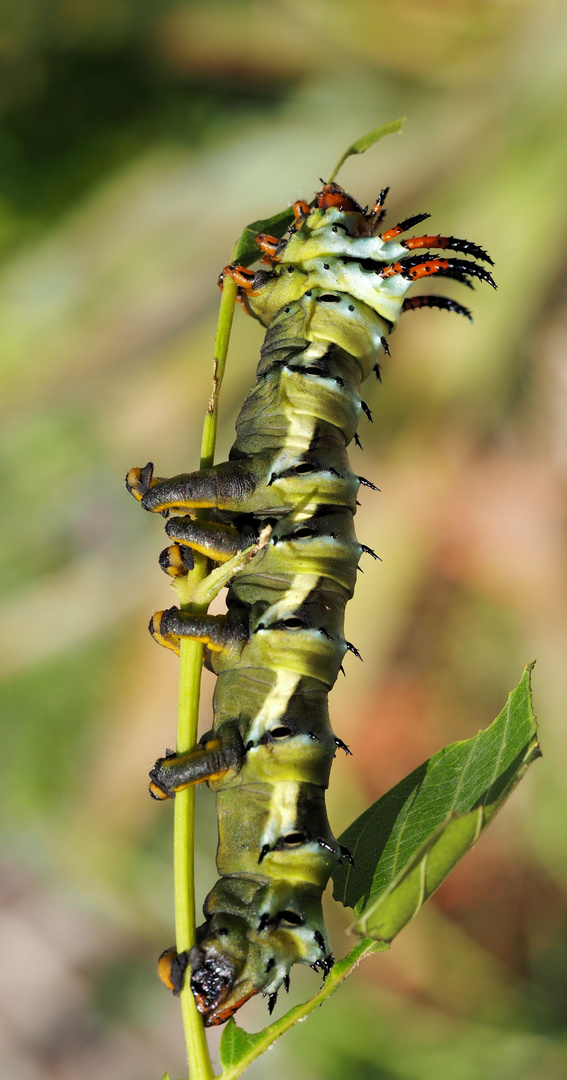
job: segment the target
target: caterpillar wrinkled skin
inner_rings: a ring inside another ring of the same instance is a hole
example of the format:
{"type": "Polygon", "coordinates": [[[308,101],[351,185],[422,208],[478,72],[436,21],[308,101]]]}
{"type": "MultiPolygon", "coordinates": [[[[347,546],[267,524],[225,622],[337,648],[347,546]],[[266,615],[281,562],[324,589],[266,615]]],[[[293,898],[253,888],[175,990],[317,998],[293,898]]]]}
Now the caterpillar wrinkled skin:
{"type": "Polygon", "coordinates": [[[174,992],[180,992],[188,968],[192,992],[207,1025],[222,1024],[254,993],[267,994],[271,1013],[280,986],[288,988],[291,965],[305,963],[327,975],[334,963],[320,899],[336,861],[352,857],[332,836],[325,808],[325,793],[336,748],[348,749],[329,724],[328,698],[350,644],[344,638],[344,609],[354,590],[359,559],[366,548],[357,541],[353,524],[360,484],[374,486],[351,470],[347,454],[365,404],[360,395],[361,384],[373,370],[380,377],[380,360],[401,312],[425,306],[443,308],[470,317],[470,311],[452,299],[431,294],[404,299],[415,280],[438,274],[470,285],[474,277],[495,285],[489,271],[477,261],[492,263],[484,251],[468,241],[436,235],[401,238],[428,215],[420,214],[382,232],[384,192],[366,212],[339,185],[326,183],[310,205],[300,201],[293,206],[295,222],[285,239],[257,235],[265,270],[230,266],[222,272],[237,281],[241,303],[267,328],[255,381],[241,409],[228,462],[168,479],[154,478],[152,464],[128,472],[127,487],[147,511],[170,514],[165,531],[172,542],[159,558],[163,569],[173,576],[185,574],[193,567],[193,550],[204,554],[218,567],[248,548],[252,553],[229,581],[226,615],[195,615],[174,607],[154,615],[149,627],[156,641],[178,652],[180,637],[205,642],[207,665],[217,674],[213,728],[192,752],[160,758],[151,773],[151,793],[158,798],[170,797],[187,785],[206,781],[217,795],[219,838],[217,864],[220,877],[204,902],[205,921],[189,954],[168,950],[159,961],[160,976],[174,992]],[[430,248],[447,249],[472,258],[431,256],[430,248]],[[206,507],[206,520],[195,514],[206,507]]]}

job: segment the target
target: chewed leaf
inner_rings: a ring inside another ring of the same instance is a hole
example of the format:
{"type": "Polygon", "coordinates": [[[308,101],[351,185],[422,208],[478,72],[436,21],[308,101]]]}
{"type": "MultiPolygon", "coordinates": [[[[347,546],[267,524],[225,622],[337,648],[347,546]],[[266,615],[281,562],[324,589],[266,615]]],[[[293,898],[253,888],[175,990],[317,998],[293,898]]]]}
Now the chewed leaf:
{"type": "Polygon", "coordinates": [[[341,155],[330,176],[328,182],[333,182],[345,161],[351,156],[365,152],[369,148],[388,134],[399,132],[403,126],[405,118],[400,118],[396,120],[382,125],[374,129],[358,139],[341,155]]]}
{"type": "Polygon", "coordinates": [[[233,253],[233,259],[242,265],[247,266],[261,258],[261,252],[256,242],[256,236],[260,233],[266,233],[281,239],[294,219],[292,208],[286,208],[270,218],[256,221],[250,224],[244,229],[233,253]]]}
{"type": "Polygon", "coordinates": [[[452,744],[432,757],[387,793],[355,821],[339,839],[354,855],[355,869],[341,864],[333,874],[335,898],[354,908],[357,918],[353,928],[355,932],[375,940],[390,941],[415,914],[460,859],[473,845],[482,831],[501,807],[534,759],[540,755],[531,699],[530,664],[496,720],[472,739],[452,744]]]}

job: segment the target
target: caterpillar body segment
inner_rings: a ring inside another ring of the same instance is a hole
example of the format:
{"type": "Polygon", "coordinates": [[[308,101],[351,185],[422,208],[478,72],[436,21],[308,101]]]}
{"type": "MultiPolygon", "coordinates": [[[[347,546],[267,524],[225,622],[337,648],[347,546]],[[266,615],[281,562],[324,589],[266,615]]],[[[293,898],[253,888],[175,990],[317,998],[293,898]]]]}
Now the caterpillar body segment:
{"type": "Polygon", "coordinates": [[[221,1024],[255,993],[267,995],[271,1012],[279,987],[287,988],[293,963],[309,964],[326,975],[334,963],[321,910],[321,896],[335,863],[352,857],[333,837],[325,810],[325,793],[336,748],[348,749],[331,728],[327,701],[347,651],[360,654],[344,637],[344,609],[353,592],[361,553],[375,553],[356,539],[353,521],[360,486],[376,486],[353,471],[347,453],[363,412],[372,416],[360,393],[362,383],[389,352],[387,339],[402,311],[433,305],[469,315],[468,309],[442,297],[405,298],[415,279],[434,272],[469,283],[473,276],[494,284],[487,270],[474,261],[409,254],[411,248],[443,247],[489,261],[480,247],[452,237],[397,238],[426,217],[418,214],[379,236],[386,188],[368,215],[338,184],[325,184],[311,205],[302,201],[293,205],[295,224],[286,240],[260,235],[259,251],[270,268],[256,271],[230,265],[222,272],[236,280],[244,307],[267,328],[254,384],[242,406],[228,463],[166,479],[153,477],[153,466],[130,470],[126,485],[147,511],[170,515],[165,529],[172,543],[159,560],[172,577],[189,570],[194,551],[207,556],[228,587],[226,616],[200,615],[172,608],[153,616],[150,627],[157,641],[176,652],[183,637],[204,642],[206,663],[217,676],[213,728],[192,751],[159,758],[150,774],[152,795],[164,800],[188,785],[206,781],[217,794],[219,833],[217,862],[220,878],[204,902],[205,921],[189,954],[168,950],[160,959],[160,978],[177,993],[187,976],[206,1025],[221,1024]],[[207,521],[197,515],[205,507],[207,521]]]}

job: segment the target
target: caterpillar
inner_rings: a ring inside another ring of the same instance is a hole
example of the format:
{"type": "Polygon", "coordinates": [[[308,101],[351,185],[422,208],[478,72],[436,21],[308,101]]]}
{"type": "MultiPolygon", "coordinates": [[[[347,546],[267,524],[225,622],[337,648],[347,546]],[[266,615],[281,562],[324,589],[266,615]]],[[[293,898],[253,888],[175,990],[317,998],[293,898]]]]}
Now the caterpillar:
{"type": "Polygon", "coordinates": [[[177,652],[182,637],[204,642],[206,663],[216,675],[213,727],[192,751],[160,757],[150,773],[152,796],[170,798],[183,787],[205,781],[216,792],[219,836],[217,863],[220,878],[207,896],[196,943],[187,954],[166,950],[158,968],[164,983],[179,994],[186,976],[206,1026],[222,1024],[253,994],[264,993],[271,1013],[280,987],[288,988],[292,964],[308,964],[326,977],[334,962],[320,900],[336,861],[353,859],[332,835],[325,808],[325,793],[336,749],[349,750],[329,725],[328,698],[348,650],[360,655],[344,636],[344,609],[353,592],[361,554],[376,554],[357,540],[353,523],[359,487],[375,485],[352,471],[347,454],[362,412],[370,412],[359,391],[372,370],[380,379],[380,359],[389,352],[388,339],[402,312],[433,306],[471,318],[469,310],[450,298],[431,294],[405,298],[414,281],[437,275],[471,285],[474,278],[496,286],[486,265],[493,262],[480,246],[449,235],[405,236],[429,216],[421,213],[383,230],[385,188],[369,211],[335,183],[325,183],[310,204],[300,200],[293,205],[293,222],[283,239],[258,233],[259,255],[266,269],[226,266],[219,283],[229,276],[238,284],[240,302],[266,329],[255,380],[236,422],[236,438],[226,463],[166,479],[153,476],[153,464],[130,470],[125,484],[146,510],[169,517],[165,527],[170,543],[160,557],[161,567],[173,577],[189,573],[197,551],[228,572],[227,612],[223,615],[196,614],[174,607],[154,614],[149,629],[157,642],[177,652]],[[431,255],[431,249],[444,249],[457,255],[431,255]],[[234,568],[243,550],[250,554],[234,568]]]}

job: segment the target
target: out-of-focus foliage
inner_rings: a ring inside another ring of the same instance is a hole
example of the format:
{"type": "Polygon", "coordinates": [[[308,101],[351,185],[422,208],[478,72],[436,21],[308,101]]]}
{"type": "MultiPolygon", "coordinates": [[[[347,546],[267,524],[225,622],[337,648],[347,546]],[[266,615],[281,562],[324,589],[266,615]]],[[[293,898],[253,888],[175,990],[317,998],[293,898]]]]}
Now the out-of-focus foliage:
{"type": "MultiPolygon", "coordinates": [[[[566,11],[557,0],[281,0],[178,0],[16,0],[3,6],[0,34],[0,353],[4,511],[0,548],[3,855],[0,926],[5,1074],[28,1080],[130,1080],[182,1074],[184,1054],[177,1005],[153,978],[154,957],[172,938],[170,811],[146,798],[147,766],[175,739],[176,661],[152,643],[145,629],[150,612],[168,603],[167,581],[157,567],[162,528],[123,492],[126,468],[153,460],[162,476],[194,465],[208,392],[219,272],[243,226],[310,195],[346,145],[371,128],[405,114],[405,131],[346,163],[340,178],[364,204],[390,183],[389,223],[418,210],[432,211],[434,229],[479,241],[495,259],[499,291],[444,289],[474,307],[475,323],[428,311],[403,316],[381,386],[367,389],[376,422],[352,453],[383,494],[364,494],[357,533],[384,561],[368,566],[348,611],[348,634],[366,659],[332,694],[333,725],[355,754],[335,764],[328,806],[336,834],[380,794],[444,744],[471,736],[494,716],[527,660],[540,655],[533,684],[545,756],[483,840],[389,951],[368,962],[333,999],[274,1047],[270,1071],[311,1080],[456,1077],[460,1080],[557,1080],[565,1075],[567,975],[565,780],[567,379],[565,365],[567,100],[566,11]]],[[[226,456],[237,411],[253,375],[262,330],[238,312],[223,399],[219,456],[226,456]]],[[[214,879],[214,801],[207,791],[198,793],[201,900],[214,879]]],[[[348,913],[330,904],[334,950],[345,952],[348,913]]],[[[293,980],[297,999],[313,993],[315,975],[305,971],[293,980]]],[[[243,1024],[264,1026],[262,1002],[249,1006],[243,1024]]],[[[202,724],[209,723],[212,679],[206,677],[202,724]]]]}

